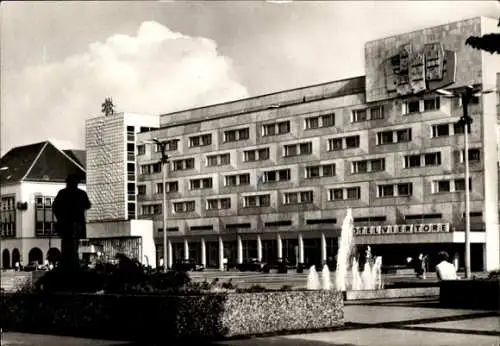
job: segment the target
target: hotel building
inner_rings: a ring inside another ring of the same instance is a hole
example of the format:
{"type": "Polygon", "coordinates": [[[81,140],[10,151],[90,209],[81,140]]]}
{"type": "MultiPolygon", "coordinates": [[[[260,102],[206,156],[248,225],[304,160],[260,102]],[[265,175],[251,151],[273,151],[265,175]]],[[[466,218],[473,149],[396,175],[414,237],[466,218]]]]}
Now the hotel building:
{"type": "MultiPolygon", "coordinates": [[[[497,31],[496,20],[480,17],[368,42],[365,46],[365,75],[221,104],[161,115],[157,129],[137,134],[137,202],[136,215],[128,214],[124,204],[108,206],[122,210],[120,217],[152,220],[158,258],[163,252],[163,231],[168,232],[169,262],[189,257],[210,267],[220,267],[225,257],[233,264],[252,257],[273,263],[277,258],[286,258],[292,263],[319,263],[335,256],[342,222],[348,208],[352,208],[355,226],[355,243],[361,246],[371,245],[374,255],[382,255],[385,264],[403,264],[406,257],[427,253],[433,261],[438,251],[444,250],[459,256],[463,267],[465,198],[464,159],[464,127],[456,124],[464,112],[459,97],[443,97],[439,90],[457,91],[470,84],[479,90],[495,89],[499,79],[500,57],[465,46],[466,37],[497,31]],[[159,149],[144,143],[153,137],[166,142],[170,159],[166,186],[163,185],[159,149]],[[164,231],[162,213],[162,195],[165,188],[168,196],[168,221],[164,231]]],[[[468,110],[474,121],[469,135],[472,269],[497,269],[500,264],[498,214],[498,91],[476,95],[468,110]]],[[[105,195],[91,180],[92,168],[88,165],[87,181],[89,194],[95,201],[105,195]]],[[[87,146],[88,157],[101,148],[87,146]]],[[[116,189],[123,192],[124,184],[121,179],[116,189]]]]}

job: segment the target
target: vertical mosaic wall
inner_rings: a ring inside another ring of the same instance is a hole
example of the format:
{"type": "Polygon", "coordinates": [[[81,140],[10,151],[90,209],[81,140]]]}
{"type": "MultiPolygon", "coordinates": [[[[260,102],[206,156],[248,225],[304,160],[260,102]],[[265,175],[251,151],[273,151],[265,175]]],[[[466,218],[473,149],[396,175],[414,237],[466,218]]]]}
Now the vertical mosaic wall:
{"type": "Polygon", "coordinates": [[[103,117],[88,120],[86,124],[87,175],[87,182],[86,186],[89,197],[93,205],[88,214],[88,222],[123,219],[126,219],[126,214],[125,175],[125,164],[124,160],[125,142],[125,128],[123,116],[119,115],[103,117]]]}

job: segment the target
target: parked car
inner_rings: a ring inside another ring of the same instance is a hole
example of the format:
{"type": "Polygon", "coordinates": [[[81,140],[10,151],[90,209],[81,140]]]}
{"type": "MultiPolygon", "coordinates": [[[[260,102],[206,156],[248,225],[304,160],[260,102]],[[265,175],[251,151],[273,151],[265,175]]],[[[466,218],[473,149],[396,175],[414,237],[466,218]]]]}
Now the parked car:
{"type": "Polygon", "coordinates": [[[187,260],[180,260],[175,263],[174,264],[172,268],[173,270],[182,271],[202,271],[206,268],[203,265],[199,264],[198,265],[194,259],[189,259],[187,260]]]}
{"type": "Polygon", "coordinates": [[[262,271],[262,270],[266,264],[266,263],[261,262],[256,259],[250,259],[243,261],[243,263],[239,264],[236,266],[239,271],[258,271],[258,272],[262,271]]]}

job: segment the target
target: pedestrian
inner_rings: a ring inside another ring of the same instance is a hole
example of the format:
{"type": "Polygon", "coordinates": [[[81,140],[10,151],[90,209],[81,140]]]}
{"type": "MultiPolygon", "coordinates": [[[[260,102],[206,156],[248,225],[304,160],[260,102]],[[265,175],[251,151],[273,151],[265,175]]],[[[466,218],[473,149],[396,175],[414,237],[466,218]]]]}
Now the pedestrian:
{"type": "Polygon", "coordinates": [[[74,272],[80,269],[78,250],[80,240],[86,238],[86,227],[85,214],[86,210],[90,209],[91,204],[85,191],[78,188],[80,180],[76,174],[70,174],[66,179],[66,188],[59,191],[53,203],[52,208],[57,220],[56,226],[58,234],[61,238],[61,261],[60,266],[63,271],[74,272]]]}

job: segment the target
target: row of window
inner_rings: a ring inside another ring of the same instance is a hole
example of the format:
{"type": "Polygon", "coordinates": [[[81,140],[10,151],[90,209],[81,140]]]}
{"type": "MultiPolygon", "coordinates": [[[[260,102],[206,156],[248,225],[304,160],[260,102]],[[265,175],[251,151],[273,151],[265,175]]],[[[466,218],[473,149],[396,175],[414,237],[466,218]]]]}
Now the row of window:
{"type": "MultiPolygon", "coordinates": [[[[376,145],[383,145],[410,142],[412,141],[412,128],[382,131],[376,133],[376,145]]],[[[332,138],[328,140],[328,151],[335,151],[359,148],[360,144],[360,135],[350,136],[332,138]]],[[[456,123],[437,124],[431,127],[431,137],[434,138],[446,136],[450,136],[464,133],[464,126],[456,123]]],[[[283,145],[283,157],[290,157],[304,155],[311,155],[313,152],[312,142],[305,142],[283,145]]],[[[262,148],[243,151],[243,162],[249,162],[261,161],[270,159],[270,147],[262,148]]],[[[231,157],[229,153],[223,153],[214,155],[207,155],[205,164],[209,167],[231,165],[231,157]]],[[[173,160],[171,165],[173,171],[178,171],[194,169],[195,165],[194,158],[181,159],[173,160]]],[[[141,174],[161,173],[161,163],[155,163],[141,166],[141,174]]]]}
{"type": "MultiPolygon", "coordinates": [[[[402,104],[402,114],[407,115],[424,112],[439,110],[441,107],[440,96],[416,100],[404,101],[402,104]]],[[[351,114],[351,123],[363,122],[371,120],[379,120],[385,118],[385,109],[383,105],[380,105],[371,107],[353,110],[351,114]]],[[[335,126],[335,113],[328,113],[328,114],[306,117],[304,120],[304,127],[306,130],[330,127],[335,126]]],[[[291,122],[287,120],[262,125],[262,136],[272,136],[286,134],[290,132],[291,128],[291,122]]],[[[223,134],[224,142],[233,142],[237,141],[248,140],[250,136],[250,131],[248,127],[224,131],[223,134]]],[[[189,147],[196,147],[212,145],[212,134],[202,134],[189,137],[189,147]]],[[[167,140],[166,151],[177,150],[179,139],[167,140]]],[[[138,145],[138,152],[139,156],[145,154],[145,145],[138,145]]],[[[476,97],[472,99],[472,104],[478,104],[480,99],[476,97]]],[[[159,145],[155,151],[160,151],[159,145]]],[[[458,130],[454,133],[460,133],[458,130]]]]}
{"type": "MultiPolygon", "coordinates": [[[[411,197],[413,194],[413,183],[405,182],[402,183],[377,185],[376,198],[404,197],[411,197]]],[[[348,187],[328,189],[328,201],[357,200],[361,199],[361,186],[352,186],[348,187]]],[[[453,179],[432,181],[432,193],[461,192],[465,190],[465,179],[461,178],[453,179]]],[[[314,203],[314,190],[302,190],[304,191],[284,192],[282,205],[305,204],[314,203]]],[[[271,204],[271,194],[267,193],[243,197],[243,207],[269,207],[271,204]]],[[[211,198],[206,200],[206,209],[209,210],[231,209],[231,200],[228,196],[223,198],[211,198]]],[[[195,201],[184,201],[182,202],[173,202],[173,208],[175,213],[195,212],[195,201]]],[[[161,204],[142,205],[142,215],[161,214],[161,204]]],[[[472,180],[470,180],[469,189],[472,190],[472,180]]]]}
{"type": "MultiPolygon", "coordinates": [[[[435,152],[433,153],[407,155],[403,157],[403,168],[415,168],[437,166],[441,165],[441,152],[435,152]]],[[[386,167],[385,162],[385,158],[377,158],[373,159],[355,161],[351,162],[351,174],[360,174],[380,172],[385,171],[386,167]]],[[[328,164],[309,166],[305,167],[305,178],[310,179],[324,177],[332,177],[336,175],[336,166],[334,162],[328,164]]],[[[291,180],[291,168],[265,171],[258,177],[257,184],[266,183],[273,183],[291,180]]],[[[251,178],[250,173],[243,173],[239,174],[230,174],[224,176],[224,186],[229,187],[249,185],[251,178]]],[[[207,177],[205,178],[191,179],[189,183],[189,190],[210,189],[213,187],[213,177],[207,177]]],[[[469,160],[472,162],[479,162],[481,157],[479,149],[469,149],[469,160]]],[[[179,192],[179,187],[178,181],[171,181],[167,183],[167,192],[179,192]]],[[[146,189],[145,185],[138,185],[138,195],[146,195],[146,189]]],[[[157,183],[156,189],[156,193],[163,193],[163,187],[161,183],[157,183]]],[[[460,157],[460,162],[464,162],[464,154],[462,151],[460,157]]]]}

